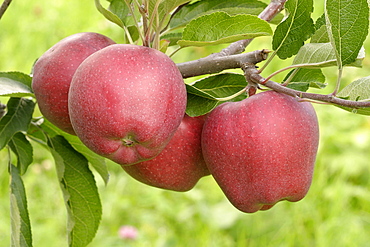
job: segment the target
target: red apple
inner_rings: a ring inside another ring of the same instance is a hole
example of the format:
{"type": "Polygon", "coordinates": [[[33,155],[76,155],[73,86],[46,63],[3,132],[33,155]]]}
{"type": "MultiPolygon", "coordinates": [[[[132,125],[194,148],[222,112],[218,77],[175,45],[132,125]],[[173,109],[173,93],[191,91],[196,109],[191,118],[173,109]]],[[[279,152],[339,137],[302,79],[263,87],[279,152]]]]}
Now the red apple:
{"type": "Polygon", "coordinates": [[[310,103],[298,101],[292,97],[272,91],[267,91],[255,95],[242,101],[224,103],[211,112],[204,125],[202,136],[202,146],[204,158],[211,173],[231,203],[241,211],[250,213],[260,210],[268,209],[281,200],[286,200],[294,202],[302,199],[306,194],[311,184],[319,138],[318,122],[314,109],[310,103]]]}
{"type": "Polygon", "coordinates": [[[32,87],[41,112],[49,121],[64,131],[74,135],[75,133],[70,122],[68,111],[68,93],[72,77],[79,65],[91,54],[107,46],[116,43],[105,36],[100,34],[87,32],[88,33],[78,33],[65,38],[58,42],[43,54],[37,61],[34,66],[32,87]]]}
{"type": "Polygon", "coordinates": [[[180,124],[186,108],[186,89],[181,74],[172,60],[165,54],[157,50],[142,46],[123,44],[115,44],[107,47],[89,56],[79,67],[73,77],[69,93],[69,113],[73,127],[77,135],[85,145],[93,151],[122,165],[129,165],[153,158],[160,153],[167,144],[180,124]]]}
{"type": "Polygon", "coordinates": [[[148,185],[164,189],[179,191],[187,191],[193,188],[200,178],[209,174],[209,172],[204,161],[201,148],[201,134],[205,116],[195,117],[190,117],[185,115],[179,127],[172,138],[169,143],[160,154],[153,159],[129,166],[122,166],[127,173],[139,181],[148,185]]]}

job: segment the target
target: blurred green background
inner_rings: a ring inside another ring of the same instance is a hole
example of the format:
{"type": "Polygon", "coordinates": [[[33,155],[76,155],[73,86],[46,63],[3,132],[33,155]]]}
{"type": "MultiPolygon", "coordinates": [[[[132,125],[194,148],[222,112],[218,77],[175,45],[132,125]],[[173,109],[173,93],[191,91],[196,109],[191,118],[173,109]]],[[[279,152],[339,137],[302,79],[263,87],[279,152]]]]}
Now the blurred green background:
{"type": "MultiPolygon", "coordinates": [[[[269,211],[246,214],[238,211],[226,199],[211,176],[201,179],[193,190],[183,193],[167,191],[149,187],[132,179],[125,174],[117,164],[108,163],[111,175],[109,184],[105,186],[100,177],[96,176],[103,205],[103,218],[96,237],[89,246],[153,246],[157,247],[190,246],[315,246],[319,247],[336,246],[370,246],[370,118],[346,112],[333,106],[315,104],[320,124],[320,144],[312,186],[306,197],[298,203],[280,202],[269,211]],[[122,225],[131,225],[138,229],[138,237],[134,240],[124,240],[119,237],[118,230],[122,225]]],[[[13,0],[8,10],[0,21],[0,71],[21,71],[28,74],[36,58],[61,39],[77,32],[93,31],[107,35],[118,43],[123,42],[123,33],[119,28],[105,20],[97,11],[92,0],[69,0],[59,1],[33,0],[25,1],[13,0]]],[[[66,229],[66,212],[56,176],[53,160],[46,150],[35,144],[35,162],[23,177],[25,183],[33,235],[34,246],[40,247],[59,246],[67,246],[66,229]]],[[[0,246],[10,246],[9,185],[7,150],[2,150],[0,154],[0,246]]],[[[174,57],[175,62],[180,62],[198,58],[218,51],[221,47],[212,47],[205,49],[186,49],[177,53],[174,57]]],[[[343,85],[370,74],[370,60],[366,57],[363,69],[347,68],[344,73],[343,85]]],[[[336,69],[324,69],[329,85],[322,93],[332,92],[336,76],[336,69]]],[[[270,38],[262,38],[248,46],[248,50],[270,48],[270,38]]],[[[275,60],[264,73],[265,76],[290,62],[275,60]]],[[[316,10],[323,9],[322,1],[316,0],[316,10]]],[[[370,44],[367,40],[366,49],[370,49],[370,44]]],[[[283,75],[273,78],[278,81],[283,75]]],[[[0,98],[4,104],[7,98],[0,98]]]]}

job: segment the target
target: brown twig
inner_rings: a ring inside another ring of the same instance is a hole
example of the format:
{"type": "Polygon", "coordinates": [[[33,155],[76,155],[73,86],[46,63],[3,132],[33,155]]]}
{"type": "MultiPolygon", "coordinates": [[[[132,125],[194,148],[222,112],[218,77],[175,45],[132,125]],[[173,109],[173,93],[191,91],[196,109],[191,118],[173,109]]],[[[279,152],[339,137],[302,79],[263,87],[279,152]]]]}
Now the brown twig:
{"type": "Polygon", "coordinates": [[[1,6],[0,7],[0,19],[1,19],[7,9],[12,1],[13,0],[4,0],[1,6]]]}
{"type": "Polygon", "coordinates": [[[255,66],[255,64],[249,64],[247,63],[242,65],[247,81],[253,85],[257,85],[261,84],[277,92],[286,94],[295,97],[303,99],[307,99],[338,105],[342,106],[356,109],[370,107],[370,101],[354,101],[342,99],[335,96],[331,94],[325,95],[321,94],[309,93],[295,90],[273,81],[263,78],[259,73],[259,72],[255,66]]]}
{"type": "Polygon", "coordinates": [[[200,75],[218,73],[224,70],[229,69],[241,68],[242,64],[247,63],[251,63],[256,64],[266,59],[269,52],[268,50],[257,50],[252,52],[240,54],[225,56],[218,56],[214,57],[210,56],[196,60],[177,64],[177,66],[181,73],[184,78],[194,77],[200,75]]]}

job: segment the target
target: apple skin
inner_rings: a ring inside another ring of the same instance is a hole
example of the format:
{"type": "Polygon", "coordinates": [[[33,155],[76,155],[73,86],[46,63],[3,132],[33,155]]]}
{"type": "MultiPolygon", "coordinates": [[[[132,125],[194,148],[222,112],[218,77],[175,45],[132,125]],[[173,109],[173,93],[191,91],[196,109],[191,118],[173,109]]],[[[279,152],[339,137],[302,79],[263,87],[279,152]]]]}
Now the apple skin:
{"type": "Polygon", "coordinates": [[[129,166],[122,166],[123,169],[131,176],[137,180],[148,185],[159,188],[182,192],[192,189],[202,177],[210,174],[203,158],[201,146],[201,136],[203,124],[206,116],[192,117],[185,115],[180,125],[171,140],[161,153],[153,159],[129,166]]]}
{"type": "Polygon", "coordinates": [[[78,33],[67,37],[58,42],[43,54],[37,61],[34,66],[32,85],[33,90],[41,112],[45,118],[65,132],[75,134],[69,119],[68,106],[68,93],[72,77],[79,65],[91,54],[105,47],[116,43],[102,34],[87,32],[85,33],[78,33]]]}
{"type": "Polygon", "coordinates": [[[123,44],[116,44],[107,47],[89,56],[79,67],[73,77],[69,93],[69,113],[73,127],[77,135],[86,146],[98,154],[112,160],[121,165],[129,165],[153,158],[161,152],[167,144],[180,124],[185,112],[187,97],[185,85],[181,74],[172,60],[165,54],[157,50],[143,46],[123,44]]]}
{"type": "Polygon", "coordinates": [[[244,212],[251,213],[261,210],[267,210],[281,200],[286,200],[294,202],[302,199],[308,191],[311,184],[319,139],[319,132],[317,116],[311,103],[298,101],[292,97],[272,91],[260,93],[238,102],[231,102],[223,103],[211,112],[204,125],[202,135],[202,150],[207,165],[212,175],[231,203],[238,209],[244,212]]]}

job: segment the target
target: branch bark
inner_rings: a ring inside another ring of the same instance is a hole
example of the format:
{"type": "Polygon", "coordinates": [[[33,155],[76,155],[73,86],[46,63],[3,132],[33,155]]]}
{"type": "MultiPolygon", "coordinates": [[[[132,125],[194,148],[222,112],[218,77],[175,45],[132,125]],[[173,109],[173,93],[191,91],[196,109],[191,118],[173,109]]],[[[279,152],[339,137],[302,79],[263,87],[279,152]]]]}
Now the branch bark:
{"type": "Polygon", "coordinates": [[[13,0],[4,0],[1,6],[0,7],[0,19],[1,19],[7,9],[12,1],[13,0]]]}
{"type": "Polygon", "coordinates": [[[197,60],[176,64],[181,73],[183,78],[187,78],[196,76],[200,75],[218,73],[224,70],[229,69],[241,68],[242,64],[249,63],[256,64],[266,59],[269,52],[268,50],[257,50],[252,52],[240,54],[225,56],[209,56],[197,60]]]}

